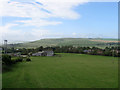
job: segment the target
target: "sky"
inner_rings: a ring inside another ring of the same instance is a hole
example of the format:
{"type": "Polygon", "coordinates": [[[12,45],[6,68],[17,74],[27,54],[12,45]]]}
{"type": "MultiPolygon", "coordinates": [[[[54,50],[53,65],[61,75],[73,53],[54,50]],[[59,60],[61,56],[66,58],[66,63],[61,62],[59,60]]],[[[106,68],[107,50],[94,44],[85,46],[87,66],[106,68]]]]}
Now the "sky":
{"type": "Polygon", "coordinates": [[[3,0],[0,6],[0,32],[1,30],[0,37],[0,41],[2,41],[6,39],[11,43],[16,42],[32,41],[39,40],[45,38],[118,38],[118,4],[117,0],[106,0],[106,3],[101,0],[90,0],[66,0],[62,1],[54,0],[3,0]]]}

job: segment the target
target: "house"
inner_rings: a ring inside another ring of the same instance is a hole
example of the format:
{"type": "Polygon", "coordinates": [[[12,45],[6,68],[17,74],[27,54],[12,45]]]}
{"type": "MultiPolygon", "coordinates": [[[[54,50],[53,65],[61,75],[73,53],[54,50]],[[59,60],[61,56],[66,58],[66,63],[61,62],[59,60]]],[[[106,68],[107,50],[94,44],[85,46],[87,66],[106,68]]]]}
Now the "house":
{"type": "Polygon", "coordinates": [[[45,50],[45,51],[34,53],[33,52],[32,56],[53,56],[54,54],[55,53],[51,50],[45,50]]]}
{"type": "Polygon", "coordinates": [[[116,53],[119,53],[120,51],[119,50],[115,50],[116,53]]]}
{"type": "Polygon", "coordinates": [[[85,53],[90,53],[91,51],[91,49],[87,50],[82,51],[85,53]]]}
{"type": "Polygon", "coordinates": [[[21,57],[26,58],[28,56],[26,55],[21,55],[21,57]]]}
{"type": "Polygon", "coordinates": [[[48,55],[45,56],[53,56],[54,54],[55,53],[51,50],[45,50],[47,51],[43,51],[48,55]]]}
{"type": "Polygon", "coordinates": [[[98,50],[97,53],[99,54],[103,54],[103,51],[102,50],[98,50]]]}
{"type": "Polygon", "coordinates": [[[42,53],[44,52],[36,52],[38,53],[33,53],[32,56],[42,56],[42,53]]]}

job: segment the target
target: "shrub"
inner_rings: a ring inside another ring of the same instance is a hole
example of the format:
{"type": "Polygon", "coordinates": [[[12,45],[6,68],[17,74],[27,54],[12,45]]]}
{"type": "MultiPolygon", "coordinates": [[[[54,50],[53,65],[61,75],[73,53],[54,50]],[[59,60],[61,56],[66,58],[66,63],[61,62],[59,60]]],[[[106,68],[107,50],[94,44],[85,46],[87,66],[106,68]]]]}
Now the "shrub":
{"type": "Polygon", "coordinates": [[[7,65],[11,65],[12,63],[11,56],[9,55],[2,55],[2,60],[3,64],[7,65]]]}
{"type": "Polygon", "coordinates": [[[14,61],[18,62],[22,62],[23,60],[23,58],[21,57],[19,57],[14,61]]]}
{"type": "Polygon", "coordinates": [[[26,61],[31,61],[31,59],[30,58],[26,58],[26,61]]]}
{"type": "Polygon", "coordinates": [[[12,64],[16,64],[16,60],[15,62],[13,59],[12,64]]]}

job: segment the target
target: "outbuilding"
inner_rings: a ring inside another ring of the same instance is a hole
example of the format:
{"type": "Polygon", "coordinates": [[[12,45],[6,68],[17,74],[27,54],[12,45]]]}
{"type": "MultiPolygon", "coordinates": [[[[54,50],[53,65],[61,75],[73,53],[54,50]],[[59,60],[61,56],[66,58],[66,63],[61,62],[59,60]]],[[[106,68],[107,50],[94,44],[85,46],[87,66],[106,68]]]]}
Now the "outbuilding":
{"type": "Polygon", "coordinates": [[[38,53],[33,53],[32,56],[53,56],[54,54],[55,53],[51,50],[44,50],[46,51],[36,52],[38,53]]]}

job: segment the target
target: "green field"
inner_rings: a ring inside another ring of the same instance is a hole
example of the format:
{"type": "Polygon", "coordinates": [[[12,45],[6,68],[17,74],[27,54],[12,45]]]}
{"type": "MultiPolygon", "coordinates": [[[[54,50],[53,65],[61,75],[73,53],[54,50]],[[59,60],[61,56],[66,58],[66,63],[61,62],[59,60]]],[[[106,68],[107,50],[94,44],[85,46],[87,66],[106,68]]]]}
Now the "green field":
{"type": "Polygon", "coordinates": [[[31,57],[32,61],[30,62],[23,62],[16,64],[15,65],[12,69],[11,71],[3,73],[3,88],[117,88],[118,86],[118,58],[114,57],[101,56],[97,56],[78,54],[59,54],[61,55],[60,57],[56,56],[52,57],[31,57]]]}

